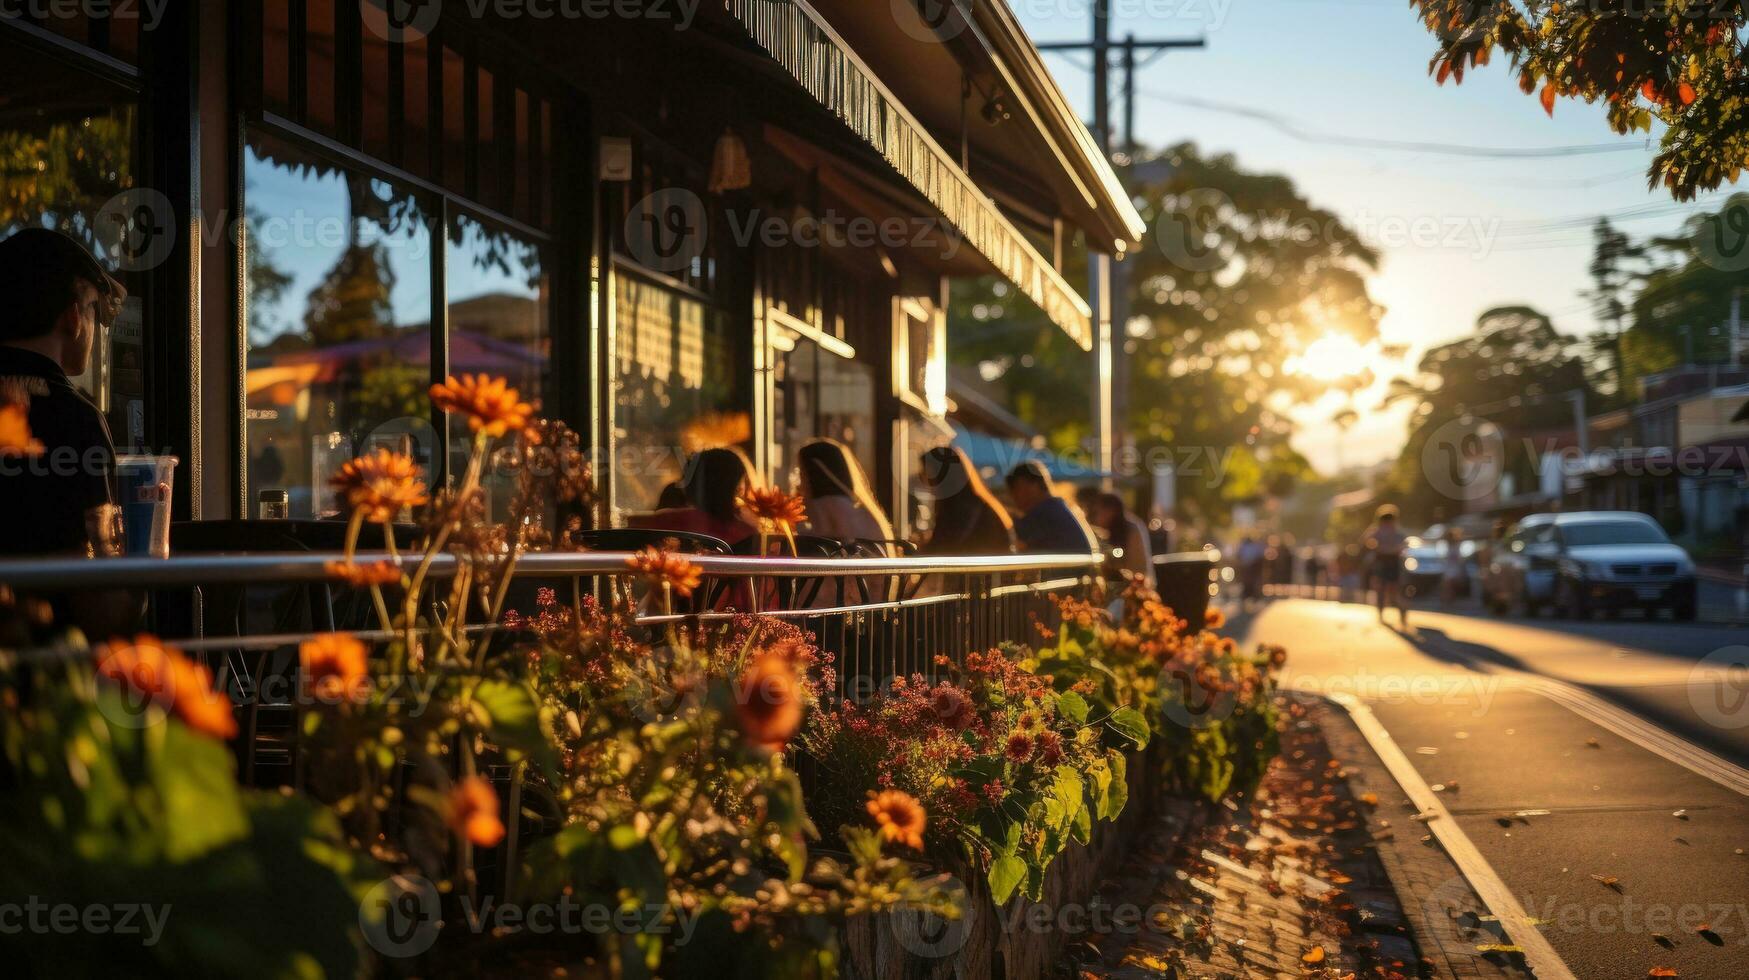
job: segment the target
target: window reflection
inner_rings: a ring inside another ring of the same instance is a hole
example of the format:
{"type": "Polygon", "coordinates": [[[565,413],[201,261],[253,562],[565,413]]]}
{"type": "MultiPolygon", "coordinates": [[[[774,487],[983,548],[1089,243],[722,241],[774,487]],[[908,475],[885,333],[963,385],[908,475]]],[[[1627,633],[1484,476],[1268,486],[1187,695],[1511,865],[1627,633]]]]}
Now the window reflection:
{"type": "Polygon", "coordinates": [[[696,298],[617,269],[615,277],[616,376],[615,383],[616,458],[613,473],[616,507],[622,511],[653,511],[662,487],[680,477],[683,452],[716,446],[740,445],[748,439],[746,416],[737,391],[737,357],[721,312],[696,298]]]}
{"type": "Polygon", "coordinates": [[[330,517],[339,511],[326,482],[334,469],[347,459],[381,445],[413,452],[430,473],[434,448],[426,390],[430,382],[431,238],[427,210],[411,194],[259,133],[250,134],[245,165],[248,231],[247,310],[249,329],[246,382],[248,477],[252,516],[262,490],[287,490],[292,518],[330,517]]]}
{"type": "Polygon", "coordinates": [[[145,193],[137,187],[137,111],[132,94],[5,39],[0,40],[0,138],[0,240],[25,227],[51,227],[78,238],[123,282],[129,294],[115,322],[103,332],[86,373],[72,380],[106,413],[114,440],[122,451],[147,449],[144,308],[147,264],[122,251],[127,237],[117,234],[114,222],[119,213],[134,211],[125,192],[145,193]]]}
{"type": "MultiPolygon", "coordinates": [[[[445,268],[449,331],[449,364],[451,374],[482,373],[504,378],[530,402],[546,400],[551,340],[549,322],[550,273],[542,245],[486,225],[470,217],[460,215],[450,228],[445,268]]],[[[505,517],[514,482],[502,474],[492,474],[484,483],[493,517],[505,517]]]]}

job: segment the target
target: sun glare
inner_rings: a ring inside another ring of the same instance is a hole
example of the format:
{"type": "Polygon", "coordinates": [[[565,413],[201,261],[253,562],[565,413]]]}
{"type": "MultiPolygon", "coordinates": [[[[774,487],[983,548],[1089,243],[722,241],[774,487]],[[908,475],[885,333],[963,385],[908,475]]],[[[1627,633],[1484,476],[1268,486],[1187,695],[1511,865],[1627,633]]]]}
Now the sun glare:
{"type": "Polygon", "coordinates": [[[1369,367],[1375,359],[1374,354],[1346,334],[1328,333],[1316,340],[1297,356],[1290,358],[1285,367],[1289,372],[1301,374],[1322,381],[1332,381],[1359,373],[1369,367]]]}

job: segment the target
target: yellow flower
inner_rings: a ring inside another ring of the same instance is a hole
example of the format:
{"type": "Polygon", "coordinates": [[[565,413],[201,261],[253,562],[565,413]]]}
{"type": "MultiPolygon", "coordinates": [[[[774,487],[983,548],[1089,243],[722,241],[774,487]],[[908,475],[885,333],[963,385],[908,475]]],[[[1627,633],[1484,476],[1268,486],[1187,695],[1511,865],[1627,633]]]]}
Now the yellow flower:
{"type": "Polygon", "coordinates": [[[445,382],[433,385],[429,393],[435,405],[442,411],[467,415],[471,431],[494,438],[525,428],[535,410],[531,404],[522,401],[518,390],[510,387],[504,379],[478,375],[450,376],[445,382]]]}
{"type": "Polygon", "coordinates": [[[28,424],[28,414],[24,407],[16,404],[0,404],[0,456],[11,455],[36,456],[45,451],[42,443],[33,437],[28,424]]]}
{"type": "Polygon", "coordinates": [[[499,800],[489,782],[479,776],[471,776],[455,784],[447,799],[447,821],[449,826],[478,847],[494,847],[505,835],[505,827],[499,812],[499,800]]]}
{"type": "Polygon", "coordinates": [[[666,585],[676,596],[687,597],[701,584],[701,569],[683,556],[658,549],[652,546],[638,551],[627,559],[627,565],[646,579],[653,588],[659,589],[666,585]]]}
{"type": "Polygon", "coordinates": [[[872,795],[866,805],[867,811],[877,824],[881,837],[918,850],[922,850],[926,816],[923,806],[915,798],[900,790],[890,789],[872,795]]]}
{"type": "Polygon", "coordinates": [[[380,448],[372,454],[354,459],[341,466],[329,482],[350,509],[363,511],[365,520],[377,523],[392,521],[403,508],[420,506],[428,501],[422,470],[409,456],[380,448]]]}
{"type": "Polygon", "coordinates": [[[365,645],[350,634],[328,632],[300,644],[300,661],[304,674],[318,697],[326,701],[362,700],[367,686],[367,651],[365,645]]]}

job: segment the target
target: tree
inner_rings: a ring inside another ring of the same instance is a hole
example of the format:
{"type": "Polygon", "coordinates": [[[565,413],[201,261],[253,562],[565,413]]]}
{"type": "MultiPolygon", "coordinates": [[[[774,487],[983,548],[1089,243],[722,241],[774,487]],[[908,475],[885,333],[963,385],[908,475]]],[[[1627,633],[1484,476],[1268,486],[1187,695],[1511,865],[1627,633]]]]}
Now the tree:
{"type": "Polygon", "coordinates": [[[1408,439],[1387,483],[1387,491],[1412,523],[1449,519],[1467,501],[1452,491],[1463,490],[1429,472],[1429,443],[1438,440],[1458,441],[1475,433],[1491,433],[1503,471],[1527,479],[1536,472],[1538,446],[1526,444],[1527,435],[1572,426],[1573,412],[1569,397],[1576,392],[1590,392],[1579,340],[1556,330],[1547,316],[1528,306],[1502,306],[1482,312],[1472,334],[1425,352],[1413,377],[1394,379],[1389,401],[1408,398],[1418,403],[1411,418],[1408,439]]]}
{"type": "Polygon", "coordinates": [[[1598,358],[1608,361],[1612,370],[1609,385],[1619,400],[1629,391],[1625,383],[1621,340],[1627,309],[1624,297],[1631,283],[1632,273],[1625,264],[1644,257],[1644,250],[1634,244],[1626,234],[1614,228],[1607,218],[1599,218],[1594,228],[1594,254],[1589,270],[1594,286],[1584,294],[1592,301],[1594,314],[1607,329],[1592,340],[1598,358]]]}
{"type": "Polygon", "coordinates": [[[1725,330],[1734,293],[1749,302],[1749,193],[1739,193],[1726,200],[1716,213],[1693,216],[1679,235],[1653,238],[1641,247],[1652,263],[1651,269],[1638,278],[1638,289],[1628,306],[1629,329],[1623,335],[1624,370],[1630,385],[1644,375],[1667,369],[1685,361],[1712,365],[1730,360],[1729,340],[1725,330]]]}
{"type": "MultiPolygon", "coordinates": [[[[1377,255],[1333,214],[1309,203],[1286,176],[1245,172],[1230,155],[1204,156],[1187,143],[1136,163],[1129,189],[1154,233],[1148,246],[1127,258],[1130,319],[1123,336],[1131,362],[1128,417],[1119,421],[1138,450],[1168,455],[1179,465],[1179,497],[1217,520],[1236,502],[1291,485],[1311,472],[1304,459],[1288,446],[1291,408],[1323,393],[1325,383],[1283,371],[1286,361],[1326,334],[1343,333],[1363,344],[1375,338],[1382,310],[1367,293],[1366,276],[1376,265],[1377,255]]],[[[1062,449],[1076,445],[1089,433],[1089,357],[1000,282],[960,284],[950,303],[953,356],[1000,380],[1015,411],[1062,449]]],[[[1085,277],[1083,265],[1064,270],[1071,283],[1085,277]]]]}
{"type": "Polygon", "coordinates": [[[1664,125],[1660,150],[1648,168],[1648,186],[1664,184],[1678,201],[1736,180],[1749,160],[1749,67],[1745,66],[1743,30],[1749,5],[1720,3],[1715,0],[1668,0],[1662,3],[1604,0],[1585,3],[1540,0],[1410,0],[1439,44],[1428,68],[1439,83],[1461,83],[1466,70],[1488,64],[1496,49],[1508,56],[1524,93],[1538,93],[1543,109],[1552,115],[1559,96],[1606,103],[1609,126],[1617,133],[1650,132],[1655,121],[1664,125]]]}

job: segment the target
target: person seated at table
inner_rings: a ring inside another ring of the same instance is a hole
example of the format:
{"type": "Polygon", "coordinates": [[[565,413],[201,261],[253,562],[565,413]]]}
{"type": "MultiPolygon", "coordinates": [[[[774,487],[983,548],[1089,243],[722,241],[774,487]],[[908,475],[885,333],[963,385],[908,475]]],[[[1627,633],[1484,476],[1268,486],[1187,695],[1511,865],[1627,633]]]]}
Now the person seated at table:
{"type": "Polygon", "coordinates": [[[658,496],[656,510],[662,510],[688,507],[689,503],[685,490],[679,481],[672,481],[664,485],[658,496]]]}
{"type": "Polygon", "coordinates": [[[1007,475],[1006,484],[1010,497],[1022,515],[1014,524],[1014,532],[1023,552],[1090,554],[1098,549],[1092,532],[1065,500],[1053,492],[1052,483],[1043,465],[1033,459],[1017,464],[1007,475]]]}
{"type": "Polygon", "coordinates": [[[717,448],[701,451],[688,462],[681,483],[686,499],[685,506],[667,508],[628,519],[628,526],[643,529],[676,531],[709,535],[733,546],[756,534],[754,525],[743,518],[738,501],[745,489],[759,484],[753,466],[740,451],[732,448],[717,448]]]}
{"type": "Polygon", "coordinates": [[[1153,574],[1151,552],[1146,528],[1139,517],[1129,512],[1122,497],[1114,493],[1097,493],[1093,503],[1093,523],[1102,530],[1107,557],[1103,568],[1107,578],[1116,581],[1123,581],[1126,572],[1138,577],[1146,584],[1153,585],[1153,574]]]}
{"type": "Polygon", "coordinates": [[[798,451],[797,459],[807,516],[799,529],[804,533],[848,543],[858,540],[890,541],[893,536],[889,521],[870,491],[863,469],[848,448],[836,440],[820,438],[806,444],[798,451]]]}
{"type": "Polygon", "coordinates": [[[934,530],[928,541],[920,547],[919,554],[936,556],[1010,554],[1014,549],[1013,527],[1008,515],[997,502],[963,452],[951,445],[930,450],[923,455],[922,480],[934,497],[934,530]]]}

